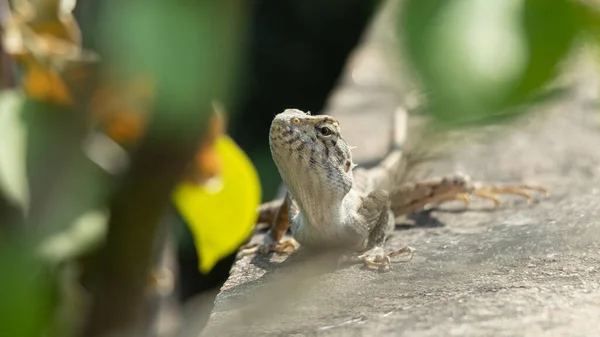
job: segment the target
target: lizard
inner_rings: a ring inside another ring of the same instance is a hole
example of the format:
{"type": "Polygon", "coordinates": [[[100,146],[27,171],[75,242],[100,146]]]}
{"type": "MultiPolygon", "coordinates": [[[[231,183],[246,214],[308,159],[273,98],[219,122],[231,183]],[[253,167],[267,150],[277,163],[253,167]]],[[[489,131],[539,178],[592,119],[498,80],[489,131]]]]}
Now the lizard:
{"type": "Polygon", "coordinates": [[[529,203],[532,197],[529,191],[539,191],[549,195],[545,187],[524,184],[500,185],[474,183],[467,174],[456,173],[420,181],[399,183],[396,178],[403,156],[403,146],[406,136],[407,111],[399,106],[394,115],[392,148],[383,160],[373,168],[358,167],[352,160],[352,149],[343,138],[338,120],[328,115],[315,115],[296,109],[287,109],[275,116],[270,126],[269,141],[272,158],[287,189],[285,198],[263,204],[259,209],[258,222],[265,221],[271,224],[261,244],[242,247],[242,254],[294,251],[300,246],[308,248],[341,248],[352,253],[342,259],[364,263],[369,268],[391,270],[391,258],[407,254],[411,259],[415,249],[408,246],[386,253],[382,247],[395,226],[395,219],[419,210],[426,206],[454,200],[461,200],[468,206],[469,195],[491,200],[495,206],[499,205],[498,195],[509,194],[525,197],[529,203]],[[281,241],[288,227],[292,234],[292,239],[281,241]]]}

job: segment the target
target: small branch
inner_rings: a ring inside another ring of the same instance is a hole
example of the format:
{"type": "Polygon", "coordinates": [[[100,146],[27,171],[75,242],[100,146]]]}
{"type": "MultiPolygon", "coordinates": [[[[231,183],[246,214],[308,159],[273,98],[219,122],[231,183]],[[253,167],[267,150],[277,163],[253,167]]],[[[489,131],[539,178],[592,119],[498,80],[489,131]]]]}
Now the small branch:
{"type": "MultiPolygon", "coordinates": [[[[190,114],[193,118],[179,128],[178,133],[192,136],[175,140],[158,139],[150,137],[142,144],[122,185],[114,197],[111,207],[111,215],[106,245],[100,253],[96,272],[98,279],[93,291],[94,302],[86,330],[83,335],[91,337],[108,335],[109,333],[138,332],[143,328],[142,316],[148,279],[157,243],[157,234],[161,232],[162,219],[169,202],[171,191],[182,175],[187,165],[194,155],[196,147],[204,133],[198,131],[203,130],[206,114],[190,114]]],[[[156,121],[150,129],[150,136],[153,130],[160,127],[161,121],[156,121]]]]}

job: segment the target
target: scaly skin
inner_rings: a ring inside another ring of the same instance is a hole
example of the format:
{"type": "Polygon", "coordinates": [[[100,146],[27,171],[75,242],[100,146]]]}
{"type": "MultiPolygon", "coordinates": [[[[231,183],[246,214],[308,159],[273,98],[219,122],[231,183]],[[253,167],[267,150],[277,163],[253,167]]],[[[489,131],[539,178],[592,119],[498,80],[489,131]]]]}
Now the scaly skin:
{"type": "Polygon", "coordinates": [[[401,163],[406,124],[406,113],[402,108],[395,113],[394,148],[377,167],[370,169],[354,169],[351,148],[342,137],[338,121],[331,116],[323,115],[314,116],[295,109],[288,109],[274,117],[269,137],[272,156],[288,192],[282,203],[272,202],[261,208],[261,220],[272,220],[272,225],[265,237],[265,242],[255,249],[263,253],[273,251],[282,252],[289,248],[295,249],[298,244],[310,248],[343,248],[357,253],[351,260],[364,262],[367,266],[382,269],[390,269],[390,258],[405,253],[412,257],[413,248],[405,247],[386,254],[383,249],[385,239],[394,227],[395,218],[417,211],[428,205],[458,199],[468,204],[468,195],[490,199],[498,204],[497,194],[515,194],[532,199],[524,190],[530,189],[547,192],[543,187],[520,185],[494,186],[472,184],[468,176],[456,174],[421,182],[400,184],[394,179],[401,163]],[[294,240],[280,242],[289,226],[294,240]]]}

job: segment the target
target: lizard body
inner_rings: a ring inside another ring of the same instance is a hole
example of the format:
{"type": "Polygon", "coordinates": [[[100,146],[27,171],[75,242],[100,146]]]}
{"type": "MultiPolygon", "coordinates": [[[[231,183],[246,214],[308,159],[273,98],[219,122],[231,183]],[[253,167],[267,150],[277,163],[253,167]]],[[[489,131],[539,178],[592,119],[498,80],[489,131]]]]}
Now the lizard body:
{"type": "Polygon", "coordinates": [[[466,175],[454,174],[421,182],[399,184],[396,178],[402,161],[402,145],[405,139],[407,112],[399,108],[394,115],[394,138],[392,150],[376,167],[368,169],[356,168],[352,160],[352,149],[343,138],[339,123],[335,118],[325,115],[311,115],[296,109],[287,109],[275,117],[271,125],[269,139],[273,159],[288,191],[283,201],[267,203],[260,210],[259,220],[267,220],[272,223],[262,245],[256,247],[259,252],[283,251],[290,247],[295,249],[298,244],[311,248],[342,248],[358,253],[357,259],[372,267],[390,269],[390,257],[406,253],[412,255],[412,248],[406,247],[387,253],[382,249],[385,239],[393,229],[396,218],[419,210],[427,205],[453,200],[462,200],[467,204],[469,195],[490,199],[498,204],[497,194],[517,194],[530,200],[530,195],[524,191],[529,189],[547,192],[544,188],[525,185],[494,186],[490,185],[475,185],[466,175]],[[294,239],[286,241],[280,241],[289,226],[294,239]]]}
{"type": "Polygon", "coordinates": [[[339,123],[330,116],[310,116],[298,110],[290,109],[279,115],[273,120],[270,133],[270,145],[273,158],[284,182],[288,188],[288,217],[294,238],[303,246],[340,245],[360,249],[364,244],[364,240],[370,229],[371,223],[364,221],[360,206],[364,199],[368,197],[368,191],[358,188],[354,183],[351,149],[341,136],[339,123]]]}

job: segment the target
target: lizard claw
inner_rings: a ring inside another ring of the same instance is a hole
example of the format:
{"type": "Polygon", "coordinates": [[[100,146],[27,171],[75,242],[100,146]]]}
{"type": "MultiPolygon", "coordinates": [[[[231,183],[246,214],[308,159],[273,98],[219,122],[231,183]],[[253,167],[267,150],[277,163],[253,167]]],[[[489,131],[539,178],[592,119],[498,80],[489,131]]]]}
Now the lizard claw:
{"type": "Polygon", "coordinates": [[[267,254],[273,252],[283,254],[285,253],[290,254],[294,252],[299,247],[299,243],[295,239],[291,238],[291,239],[286,240],[275,243],[266,244],[259,246],[259,253],[263,254],[267,254]]]}
{"type": "Polygon", "coordinates": [[[389,256],[384,252],[383,248],[379,247],[375,247],[357,257],[362,259],[366,267],[373,269],[375,269],[387,271],[391,270],[391,260],[389,256]]]}
{"type": "Polygon", "coordinates": [[[407,262],[411,261],[414,255],[414,251],[415,251],[412,247],[408,246],[406,246],[402,248],[391,252],[388,255],[389,258],[393,258],[395,257],[407,255],[407,259],[401,261],[403,262],[407,262]]]}
{"type": "Polygon", "coordinates": [[[549,191],[546,187],[531,185],[522,184],[518,185],[486,185],[478,186],[469,194],[477,197],[490,200],[493,202],[495,207],[499,207],[499,201],[498,196],[503,194],[507,194],[520,196],[526,199],[527,204],[531,204],[533,198],[530,191],[537,191],[542,193],[546,196],[549,196],[549,191]]]}
{"type": "Polygon", "coordinates": [[[392,259],[399,256],[408,255],[408,258],[401,261],[402,262],[407,262],[411,261],[414,253],[414,249],[408,246],[393,251],[386,254],[382,247],[377,246],[366,251],[359,255],[355,253],[350,255],[342,255],[338,261],[338,266],[344,263],[363,263],[367,268],[387,271],[391,270],[391,263],[392,259]]]}
{"type": "Polygon", "coordinates": [[[267,236],[262,244],[249,244],[241,247],[238,254],[238,259],[245,256],[257,255],[266,255],[272,252],[283,254],[292,254],[299,246],[299,244],[294,238],[278,242],[274,242],[267,236]]]}
{"type": "Polygon", "coordinates": [[[457,194],[448,198],[443,199],[438,202],[438,204],[452,201],[460,201],[464,203],[465,207],[469,207],[470,203],[470,197],[475,197],[490,200],[494,205],[494,207],[499,207],[500,203],[499,195],[514,195],[524,197],[528,205],[532,203],[533,198],[530,191],[536,191],[544,194],[544,196],[549,196],[551,192],[546,188],[541,186],[520,184],[521,185],[481,185],[474,187],[471,191],[457,194]]]}

